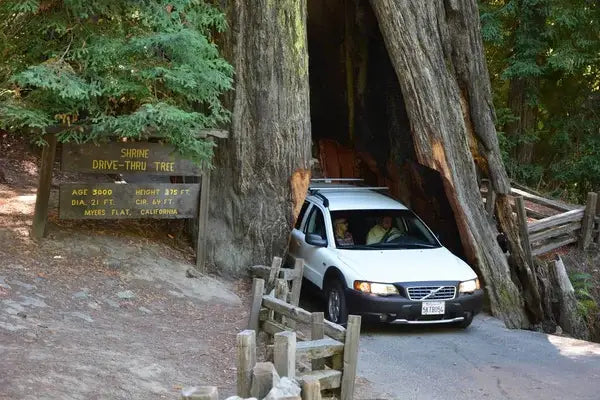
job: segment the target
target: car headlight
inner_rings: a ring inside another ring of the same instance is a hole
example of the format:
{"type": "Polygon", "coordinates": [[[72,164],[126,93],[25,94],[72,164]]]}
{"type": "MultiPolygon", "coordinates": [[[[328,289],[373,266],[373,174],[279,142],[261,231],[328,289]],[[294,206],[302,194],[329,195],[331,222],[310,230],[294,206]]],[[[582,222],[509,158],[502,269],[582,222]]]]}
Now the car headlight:
{"type": "Polygon", "coordinates": [[[481,288],[480,287],[479,279],[472,279],[474,280],[465,281],[460,283],[459,286],[459,293],[472,293],[476,290],[481,288]]]}
{"type": "Polygon", "coordinates": [[[382,296],[398,295],[399,294],[398,290],[395,286],[391,284],[375,283],[363,281],[354,281],[354,289],[361,292],[371,294],[382,296]]]}

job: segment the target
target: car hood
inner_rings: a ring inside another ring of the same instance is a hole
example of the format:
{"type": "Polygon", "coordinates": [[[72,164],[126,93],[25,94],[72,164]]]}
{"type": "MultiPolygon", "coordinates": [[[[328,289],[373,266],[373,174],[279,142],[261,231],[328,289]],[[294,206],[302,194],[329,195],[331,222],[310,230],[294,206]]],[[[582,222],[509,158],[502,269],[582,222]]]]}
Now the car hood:
{"type": "Polygon", "coordinates": [[[473,279],[477,277],[469,265],[454,255],[444,247],[433,249],[363,250],[338,250],[338,258],[354,271],[358,278],[366,281],[387,283],[429,281],[463,281],[473,279]]]}

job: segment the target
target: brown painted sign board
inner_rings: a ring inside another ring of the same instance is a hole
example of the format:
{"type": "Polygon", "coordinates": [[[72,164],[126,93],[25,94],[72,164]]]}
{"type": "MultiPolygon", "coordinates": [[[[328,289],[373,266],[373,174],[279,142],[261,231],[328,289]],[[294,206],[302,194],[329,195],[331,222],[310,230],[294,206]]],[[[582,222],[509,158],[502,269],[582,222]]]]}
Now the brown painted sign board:
{"type": "Polygon", "coordinates": [[[81,183],[60,184],[59,195],[59,218],[64,219],[165,219],[196,218],[198,213],[200,184],[171,184],[151,183],[129,184],[107,183],[88,184],[81,183]]]}
{"type": "Polygon", "coordinates": [[[78,144],[67,143],[63,144],[61,170],[69,172],[102,173],[141,173],[159,175],[182,176],[199,176],[201,172],[200,168],[192,162],[181,157],[172,146],[158,143],[138,142],[113,142],[97,145],[92,143],[78,144]]]}

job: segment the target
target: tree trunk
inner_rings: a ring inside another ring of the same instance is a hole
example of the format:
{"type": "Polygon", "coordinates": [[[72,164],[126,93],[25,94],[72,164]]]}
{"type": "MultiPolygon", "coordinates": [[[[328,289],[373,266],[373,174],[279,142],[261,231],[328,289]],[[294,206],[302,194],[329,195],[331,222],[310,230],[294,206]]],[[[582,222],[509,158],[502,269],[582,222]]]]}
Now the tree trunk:
{"type": "Polygon", "coordinates": [[[308,65],[306,22],[306,0],[223,0],[219,2],[228,15],[229,29],[223,40],[225,54],[235,68],[235,92],[230,96],[230,106],[233,110],[229,139],[219,143],[215,153],[210,202],[208,252],[208,263],[219,271],[239,273],[248,266],[261,263],[268,265],[274,255],[282,256],[286,250],[288,237],[305,196],[309,181],[310,131],[308,65]]]}
{"type": "Polygon", "coordinates": [[[494,124],[494,114],[487,68],[484,59],[477,6],[475,0],[396,1],[392,0],[372,0],[371,4],[374,10],[402,90],[411,127],[417,160],[423,165],[438,171],[441,175],[445,192],[453,210],[467,258],[478,267],[483,276],[493,312],[510,327],[529,327],[531,322],[539,322],[542,314],[536,280],[524,254],[508,200],[510,185],[501,160],[494,124]],[[487,217],[479,191],[476,175],[476,165],[489,177],[497,196],[496,204],[499,224],[508,235],[512,257],[512,269],[496,241],[496,229],[487,217]]]}
{"type": "MultiPolygon", "coordinates": [[[[512,79],[509,86],[508,105],[512,113],[518,120],[508,123],[505,128],[507,134],[515,137],[524,136],[533,132],[536,126],[537,120],[537,112],[535,107],[530,106],[527,97],[527,93],[533,83],[531,79],[512,79]]],[[[516,159],[522,164],[528,164],[532,162],[533,158],[533,154],[534,144],[530,142],[526,142],[518,145],[515,150],[516,159]]]]}

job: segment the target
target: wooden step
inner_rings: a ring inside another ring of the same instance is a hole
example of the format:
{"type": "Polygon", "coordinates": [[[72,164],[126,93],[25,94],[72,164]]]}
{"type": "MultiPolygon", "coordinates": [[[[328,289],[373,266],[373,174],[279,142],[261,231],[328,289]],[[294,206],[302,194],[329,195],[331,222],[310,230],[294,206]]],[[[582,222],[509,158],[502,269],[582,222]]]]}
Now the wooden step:
{"type": "Polygon", "coordinates": [[[301,386],[305,377],[310,376],[317,378],[319,381],[321,390],[331,389],[335,389],[341,387],[341,382],[342,372],[337,370],[328,369],[326,370],[321,370],[313,371],[297,376],[297,379],[301,386]]]}
{"type": "Polygon", "coordinates": [[[315,340],[298,342],[296,346],[296,354],[297,358],[304,357],[308,357],[309,360],[329,357],[338,354],[342,354],[344,350],[344,345],[342,342],[329,338],[315,340]]]}

